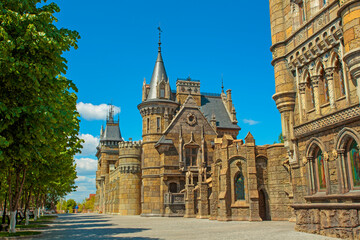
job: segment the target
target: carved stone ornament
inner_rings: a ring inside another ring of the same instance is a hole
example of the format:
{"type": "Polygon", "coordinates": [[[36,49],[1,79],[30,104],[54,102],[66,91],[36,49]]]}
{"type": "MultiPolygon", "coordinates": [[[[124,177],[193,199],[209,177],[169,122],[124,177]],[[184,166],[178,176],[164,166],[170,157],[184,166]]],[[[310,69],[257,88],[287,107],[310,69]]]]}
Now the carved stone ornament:
{"type": "Polygon", "coordinates": [[[187,116],[187,123],[191,126],[195,125],[197,121],[196,117],[193,113],[189,113],[187,116]]]}
{"type": "Polygon", "coordinates": [[[332,156],[334,160],[336,160],[338,156],[338,153],[336,149],[333,149],[332,152],[332,156]]]}
{"type": "Polygon", "coordinates": [[[304,165],[307,164],[308,160],[307,157],[304,156],[302,159],[302,161],[304,165]]]}
{"type": "Polygon", "coordinates": [[[324,152],[323,155],[325,161],[329,161],[329,154],[326,152],[324,152]]]}

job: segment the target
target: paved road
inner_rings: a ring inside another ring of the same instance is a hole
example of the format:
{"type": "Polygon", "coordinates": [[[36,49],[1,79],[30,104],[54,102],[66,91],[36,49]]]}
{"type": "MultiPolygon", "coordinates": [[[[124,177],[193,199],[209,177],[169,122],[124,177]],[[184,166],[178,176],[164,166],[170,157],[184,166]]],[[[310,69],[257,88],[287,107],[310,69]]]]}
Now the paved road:
{"type": "Polygon", "coordinates": [[[158,217],[150,218],[135,216],[101,215],[95,214],[65,214],[59,216],[50,229],[45,230],[43,236],[36,239],[74,239],[78,240],[85,239],[122,239],[143,240],[184,239],[188,240],[195,239],[217,240],[222,239],[230,240],[235,239],[248,240],[246,239],[269,240],[277,239],[284,240],[288,239],[295,240],[301,240],[334,239],[316,235],[303,233],[294,231],[294,224],[289,222],[268,221],[266,222],[253,222],[239,221],[226,222],[212,221],[204,219],[172,218],[158,217]]]}

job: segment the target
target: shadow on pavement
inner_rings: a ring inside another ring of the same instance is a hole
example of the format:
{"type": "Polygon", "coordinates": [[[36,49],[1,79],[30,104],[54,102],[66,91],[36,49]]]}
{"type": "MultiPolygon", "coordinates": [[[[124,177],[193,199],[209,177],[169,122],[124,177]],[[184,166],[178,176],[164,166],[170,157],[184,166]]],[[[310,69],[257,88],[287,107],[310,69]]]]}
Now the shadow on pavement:
{"type": "Polygon", "coordinates": [[[109,223],[108,217],[99,215],[81,215],[67,214],[63,214],[58,217],[51,225],[50,229],[44,232],[40,239],[74,239],[78,240],[85,239],[102,239],[106,240],[115,239],[122,239],[145,240],[161,240],[158,238],[136,237],[128,237],[114,236],[120,234],[135,233],[150,230],[149,228],[112,228],[113,224],[109,223]]]}
{"type": "MultiPolygon", "coordinates": [[[[43,239],[78,239],[76,240],[85,239],[105,239],[103,240],[112,239],[133,239],[137,240],[146,239],[159,239],[157,238],[132,237],[115,237],[114,235],[129,233],[141,232],[145,230],[150,230],[143,228],[94,228],[90,229],[78,228],[76,225],[71,228],[64,228],[62,225],[62,229],[52,229],[41,237],[43,239]]],[[[89,227],[93,227],[91,224],[89,227]]]]}

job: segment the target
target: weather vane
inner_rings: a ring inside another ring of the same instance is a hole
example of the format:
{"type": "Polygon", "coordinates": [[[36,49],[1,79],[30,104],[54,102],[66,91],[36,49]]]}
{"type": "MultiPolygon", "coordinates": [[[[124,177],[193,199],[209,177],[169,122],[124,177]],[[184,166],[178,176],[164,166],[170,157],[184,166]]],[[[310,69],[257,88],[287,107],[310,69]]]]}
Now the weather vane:
{"type": "Polygon", "coordinates": [[[159,46],[159,53],[161,50],[161,33],[162,31],[160,27],[160,23],[157,29],[159,30],[159,44],[158,42],[159,46]]]}

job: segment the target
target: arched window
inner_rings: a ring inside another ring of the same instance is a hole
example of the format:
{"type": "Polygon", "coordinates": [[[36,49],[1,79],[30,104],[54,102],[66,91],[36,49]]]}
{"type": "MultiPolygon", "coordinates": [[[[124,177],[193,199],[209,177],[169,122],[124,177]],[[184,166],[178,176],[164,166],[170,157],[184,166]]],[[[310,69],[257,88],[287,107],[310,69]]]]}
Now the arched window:
{"type": "Polygon", "coordinates": [[[325,164],[324,157],[320,148],[318,148],[316,152],[315,167],[316,168],[317,182],[318,190],[325,190],[326,188],[326,181],[325,168],[325,164]]]}
{"type": "Polygon", "coordinates": [[[242,172],[239,172],[235,178],[235,200],[245,200],[245,180],[243,175],[242,172]]]}
{"type": "Polygon", "coordinates": [[[309,177],[309,193],[314,194],[318,192],[324,192],[329,193],[328,181],[328,174],[327,159],[325,159],[326,153],[325,155],[321,147],[322,145],[318,139],[314,139],[308,147],[306,152],[308,161],[307,168],[308,173],[309,177]]]}
{"type": "Polygon", "coordinates": [[[360,165],[359,148],[357,142],[354,140],[352,140],[349,144],[347,154],[347,159],[349,168],[350,182],[352,188],[356,188],[360,187],[360,165]]]}

